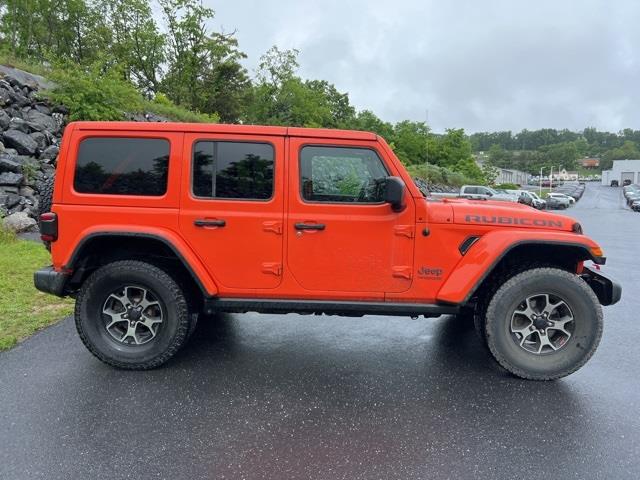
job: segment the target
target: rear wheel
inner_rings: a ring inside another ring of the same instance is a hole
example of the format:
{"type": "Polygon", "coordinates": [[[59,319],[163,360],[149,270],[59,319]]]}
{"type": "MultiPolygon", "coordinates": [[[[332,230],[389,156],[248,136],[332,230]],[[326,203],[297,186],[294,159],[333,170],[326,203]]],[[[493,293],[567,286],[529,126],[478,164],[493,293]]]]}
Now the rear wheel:
{"type": "Polygon", "coordinates": [[[161,365],[174,355],[186,340],[192,321],[184,294],[173,278],[156,266],[140,261],[118,261],[99,268],[85,281],[76,300],[75,319],[78,332],[85,346],[100,360],[115,367],[129,369],[149,369],[161,365]]]}
{"type": "Polygon", "coordinates": [[[518,377],[535,380],[552,380],[571,374],[584,365],[594,353],[599,343],[603,328],[602,311],[596,296],[588,285],[575,274],[553,268],[538,268],[523,272],[513,277],[497,290],[488,305],[485,322],[485,329],[487,344],[496,361],[507,370],[518,377]]]}

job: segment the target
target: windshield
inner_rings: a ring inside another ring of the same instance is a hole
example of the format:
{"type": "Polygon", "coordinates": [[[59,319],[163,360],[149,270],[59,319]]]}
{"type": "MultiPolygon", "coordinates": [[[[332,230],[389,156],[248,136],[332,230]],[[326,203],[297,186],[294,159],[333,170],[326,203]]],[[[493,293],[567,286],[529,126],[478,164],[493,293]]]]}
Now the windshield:
{"type": "Polygon", "coordinates": [[[491,187],[486,187],[489,192],[491,192],[492,195],[496,195],[500,193],[494,189],[490,188],[491,187]]]}
{"type": "Polygon", "coordinates": [[[532,192],[530,192],[531,195],[534,199],[539,200],[540,200],[540,198],[536,193],[532,192]]]}

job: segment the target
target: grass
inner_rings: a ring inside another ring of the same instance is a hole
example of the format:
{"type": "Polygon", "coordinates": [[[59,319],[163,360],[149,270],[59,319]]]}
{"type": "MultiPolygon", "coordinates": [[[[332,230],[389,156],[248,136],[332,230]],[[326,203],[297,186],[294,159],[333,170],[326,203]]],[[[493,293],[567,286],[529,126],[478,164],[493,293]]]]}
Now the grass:
{"type": "Polygon", "coordinates": [[[38,75],[46,77],[49,72],[45,67],[39,64],[31,62],[27,60],[17,58],[5,51],[0,51],[0,64],[10,67],[16,68],[25,71],[38,75]]]}
{"type": "Polygon", "coordinates": [[[38,243],[16,239],[14,235],[0,229],[0,350],[8,349],[24,338],[70,314],[73,308],[73,301],[69,299],[62,299],[37,291],[33,285],[33,272],[39,268],[50,263],[50,256],[44,246],[38,243]]]}

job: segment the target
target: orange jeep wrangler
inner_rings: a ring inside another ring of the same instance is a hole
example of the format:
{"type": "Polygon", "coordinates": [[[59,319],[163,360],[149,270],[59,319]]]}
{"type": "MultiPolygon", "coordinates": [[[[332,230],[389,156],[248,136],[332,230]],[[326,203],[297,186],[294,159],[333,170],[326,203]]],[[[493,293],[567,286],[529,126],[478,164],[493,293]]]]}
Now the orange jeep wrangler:
{"type": "Polygon", "coordinates": [[[51,249],[53,265],[35,272],[35,287],[44,292],[76,298],[75,321],[81,340],[97,358],[115,367],[144,370],[162,365],[185,343],[200,316],[222,312],[312,313],[351,316],[374,314],[433,317],[447,314],[471,317],[496,361],[511,373],[527,379],[556,379],[579,369],[594,353],[603,331],[602,306],[619,301],[621,287],[583,264],[585,260],[604,265],[603,251],[574,220],[514,203],[479,200],[431,198],[417,186],[384,140],[371,132],[233,125],[160,123],[80,122],[66,126],[52,195],[42,197],[45,210],[40,219],[41,236],[51,249]]]}

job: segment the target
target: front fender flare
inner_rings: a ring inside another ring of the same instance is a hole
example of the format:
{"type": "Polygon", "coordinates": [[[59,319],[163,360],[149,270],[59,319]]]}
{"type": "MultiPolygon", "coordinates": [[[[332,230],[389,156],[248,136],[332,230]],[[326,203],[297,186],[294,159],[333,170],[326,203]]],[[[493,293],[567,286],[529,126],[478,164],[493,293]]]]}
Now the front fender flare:
{"type": "Polygon", "coordinates": [[[458,262],[436,295],[438,301],[458,304],[467,302],[476,290],[499,262],[513,249],[522,245],[551,245],[577,248],[584,252],[584,259],[590,259],[598,264],[604,264],[606,260],[604,257],[595,257],[591,250],[599,246],[590,238],[570,232],[540,231],[506,229],[489,232],[480,237],[458,262]]]}

